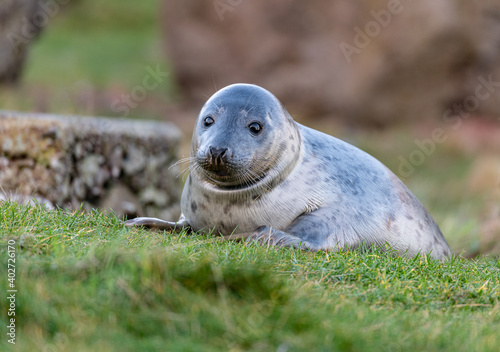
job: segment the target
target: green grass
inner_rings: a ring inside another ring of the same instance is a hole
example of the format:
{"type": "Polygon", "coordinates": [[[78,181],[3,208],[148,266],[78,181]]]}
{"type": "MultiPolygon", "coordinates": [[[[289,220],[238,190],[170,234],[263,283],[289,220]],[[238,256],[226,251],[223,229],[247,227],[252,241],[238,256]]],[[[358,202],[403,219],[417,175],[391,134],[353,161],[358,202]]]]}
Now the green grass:
{"type": "MultiPolygon", "coordinates": [[[[96,212],[88,214],[66,211],[52,211],[5,202],[0,205],[0,254],[3,264],[0,269],[2,293],[7,289],[7,241],[16,240],[17,348],[23,351],[51,349],[66,351],[162,350],[167,351],[336,351],[403,351],[408,350],[495,351],[500,343],[500,262],[496,258],[482,257],[472,260],[456,257],[444,263],[426,258],[406,259],[376,252],[358,251],[334,253],[314,253],[290,249],[263,247],[253,243],[220,242],[211,237],[197,234],[173,234],[125,228],[116,217],[96,212]]],[[[7,326],[7,300],[1,299],[0,325],[7,326]]],[[[3,332],[0,346],[7,350],[7,337],[3,332]]]]}
{"type": "Polygon", "coordinates": [[[97,87],[104,88],[114,84],[120,84],[131,87],[141,82],[144,72],[144,68],[148,65],[164,64],[166,60],[162,52],[162,41],[158,15],[160,1],[149,1],[139,2],[131,0],[120,1],[116,0],[103,1],[87,0],[85,1],[74,1],[61,7],[61,11],[52,19],[40,38],[34,43],[26,69],[24,81],[33,84],[39,83],[53,86],[70,85],[83,81],[97,87]]]}
{"type": "MultiPolygon", "coordinates": [[[[60,11],[51,18],[41,35],[31,45],[20,87],[0,87],[0,108],[26,111],[38,111],[54,113],[92,115],[121,116],[112,109],[113,101],[124,94],[130,94],[133,88],[141,85],[149,67],[159,67],[162,72],[171,72],[165,53],[162,32],[160,26],[160,1],[108,0],[104,2],[97,0],[72,0],[68,4],[59,6],[60,11]]],[[[161,118],[161,109],[176,95],[173,81],[170,76],[155,89],[149,92],[146,100],[130,113],[131,117],[161,118]]]]}

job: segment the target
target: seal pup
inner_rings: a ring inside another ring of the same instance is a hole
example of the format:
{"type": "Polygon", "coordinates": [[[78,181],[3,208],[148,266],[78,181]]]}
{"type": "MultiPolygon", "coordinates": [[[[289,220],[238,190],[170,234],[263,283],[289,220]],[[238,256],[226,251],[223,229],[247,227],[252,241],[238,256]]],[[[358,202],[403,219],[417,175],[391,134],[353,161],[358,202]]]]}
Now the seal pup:
{"type": "Polygon", "coordinates": [[[276,245],[300,247],[311,250],[334,250],[357,247],[362,245],[383,247],[388,244],[397,254],[410,256],[429,254],[433,258],[444,258],[450,255],[449,246],[435,222],[419,201],[399,179],[379,161],[361,150],[343,141],[295,122],[277,98],[267,90],[252,84],[233,84],[218,91],[205,103],[199,115],[194,129],[191,147],[190,171],[181,196],[181,217],[177,223],[153,218],[136,218],[126,222],[126,226],[145,226],[172,229],[189,226],[195,231],[209,231],[232,238],[251,238],[267,241],[276,245]]]}

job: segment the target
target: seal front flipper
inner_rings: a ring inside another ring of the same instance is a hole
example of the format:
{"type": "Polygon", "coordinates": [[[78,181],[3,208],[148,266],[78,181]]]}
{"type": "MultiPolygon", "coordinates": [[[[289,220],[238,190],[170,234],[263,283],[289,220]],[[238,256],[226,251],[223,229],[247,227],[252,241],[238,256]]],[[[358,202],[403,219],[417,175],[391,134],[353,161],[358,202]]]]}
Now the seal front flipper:
{"type": "Polygon", "coordinates": [[[277,230],[267,226],[263,226],[257,229],[250,238],[255,239],[262,243],[267,244],[281,246],[290,246],[314,251],[323,250],[337,250],[347,248],[357,248],[361,243],[374,244],[362,239],[355,231],[354,228],[342,223],[337,223],[334,213],[330,208],[320,208],[318,210],[301,215],[297,218],[283,231],[277,230]]]}
{"type": "Polygon", "coordinates": [[[305,214],[298,217],[288,228],[283,231],[277,230],[267,226],[259,227],[252,235],[248,237],[251,240],[256,240],[261,243],[268,245],[272,245],[305,249],[314,251],[332,249],[336,250],[345,243],[337,240],[332,246],[329,228],[323,221],[319,221],[309,214],[305,214]]]}
{"type": "Polygon", "coordinates": [[[276,230],[268,226],[263,226],[258,228],[255,232],[248,236],[248,240],[255,240],[265,245],[271,245],[287,247],[304,248],[310,249],[309,244],[298,237],[280,230],[276,230]]]}
{"type": "Polygon", "coordinates": [[[185,227],[191,228],[186,218],[181,215],[180,219],[176,222],[172,222],[166,221],[156,218],[144,217],[140,217],[132,219],[125,221],[124,225],[128,227],[141,226],[163,230],[180,230],[185,227]]]}

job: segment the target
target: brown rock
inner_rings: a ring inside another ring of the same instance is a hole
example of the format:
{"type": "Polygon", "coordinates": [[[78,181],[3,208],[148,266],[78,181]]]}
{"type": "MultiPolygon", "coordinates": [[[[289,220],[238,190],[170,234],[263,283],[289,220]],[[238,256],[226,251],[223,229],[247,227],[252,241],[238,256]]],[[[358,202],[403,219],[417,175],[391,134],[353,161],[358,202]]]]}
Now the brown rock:
{"type": "Polygon", "coordinates": [[[219,88],[235,82],[256,83],[272,91],[295,114],[312,116],[326,114],[334,114],[352,122],[365,122],[382,125],[401,120],[430,118],[443,119],[443,114],[454,104],[465,106],[476,112],[500,115],[500,86],[489,87],[494,91],[481,91],[482,97],[489,93],[488,98],[478,100],[476,87],[481,84],[480,78],[500,82],[500,1],[481,2],[442,0],[403,1],[393,0],[356,1],[282,0],[270,2],[262,0],[249,1],[219,0],[204,2],[192,0],[163,1],[163,19],[167,49],[177,81],[188,101],[199,104],[219,88]]]}

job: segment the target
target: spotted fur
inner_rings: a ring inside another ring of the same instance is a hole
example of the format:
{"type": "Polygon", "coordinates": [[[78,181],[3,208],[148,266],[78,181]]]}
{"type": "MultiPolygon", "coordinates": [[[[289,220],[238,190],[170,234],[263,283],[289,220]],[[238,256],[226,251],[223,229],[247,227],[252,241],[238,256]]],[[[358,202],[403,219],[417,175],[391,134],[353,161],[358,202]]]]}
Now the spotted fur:
{"type": "MultiPolygon", "coordinates": [[[[193,134],[191,153],[191,171],[183,191],[181,203],[182,216],[177,225],[188,225],[196,231],[208,231],[226,236],[254,238],[274,245],[291,246],[312,250],[334,250],[357,247],[363,244],[369,246],[390,247],[398,254],[412,256],[429,253],[434,258],[444,258],[450,255],[449,246],[435,222],[415,196],[392,172],[376,159],[357,148],[336,138],[296,123],[277,99],[268,91],[255,85],[237,84],[226,87],[212,96],[201,110],[193,134]],[[257,135],[253,135],[247,126],[253,122],[260,124],[263,130],[257,135]],[[204,121],[208,115],[214,122],[207,127],[204,121]]],[[[128,225],[149,225],[171,229],[175,224],[157,219],[140,218],[130,221],[128,225]]]]}

